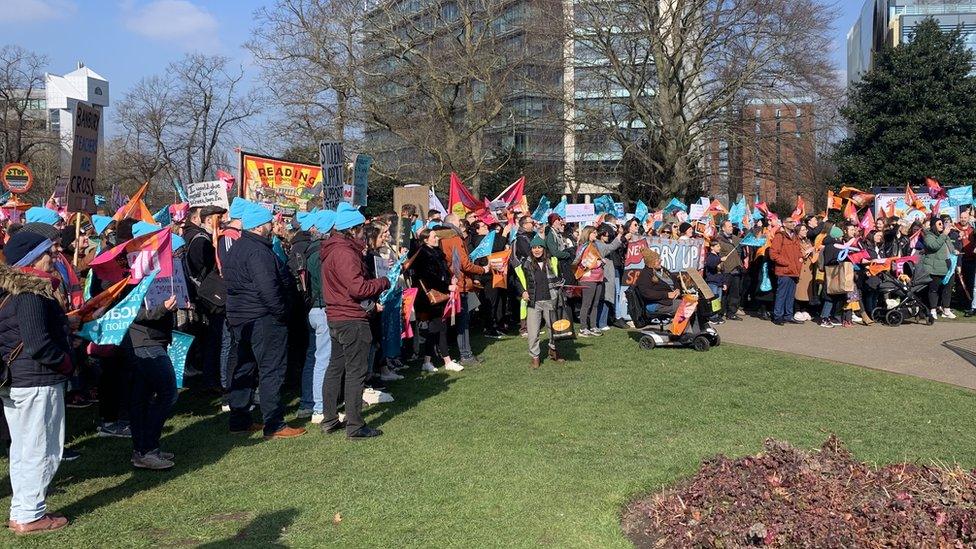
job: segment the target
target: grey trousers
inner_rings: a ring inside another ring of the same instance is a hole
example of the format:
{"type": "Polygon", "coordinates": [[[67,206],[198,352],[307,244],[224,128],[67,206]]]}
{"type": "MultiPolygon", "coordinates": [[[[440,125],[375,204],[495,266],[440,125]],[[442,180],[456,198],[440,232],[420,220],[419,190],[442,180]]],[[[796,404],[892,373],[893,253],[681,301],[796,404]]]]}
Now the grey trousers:
{"type": "Polygon", "coordinates": [[[549,331],[548,347],[553,350],[555,346],[552,327],[555,304],[552,300],[544,300],[536,302],[534,307],[527,307],[527,325],[529,352],[531,357],[536,358],[540,357],[540,339],[539,334],[543,321],[549,331]]]}
{"type": "Polygon", "coordinates": [[[52,386],[21,388],[3,388],[0,393],[11,438],[9,471],[13,495],[11,500],[10,519],[22,524],[32,522],[43,517],[46,512],[46,491],[60,464],[64,444],[65,428],[65,383],[52,386]]]}

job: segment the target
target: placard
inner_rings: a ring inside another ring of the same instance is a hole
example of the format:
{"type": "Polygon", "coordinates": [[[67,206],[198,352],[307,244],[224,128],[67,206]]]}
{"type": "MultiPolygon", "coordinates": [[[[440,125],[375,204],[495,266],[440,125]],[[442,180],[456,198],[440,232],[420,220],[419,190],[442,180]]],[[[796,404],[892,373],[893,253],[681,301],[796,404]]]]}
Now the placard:
{"type": "Polygon", "coordinates": [[[70,212],[81,212],[92,214],[96,212],[95,195],[95,183],[97,176],[97,168],[98,138],[101,119],[101,110],[79,101],[76,105],[73,123],[72,161],[66,199],[66,209],[70,212]]]}
{"type": "Polygon", "coordinates": [[[569,223],[572,222],[584,224],[592,222],[596,217],[594,204],[590,203],[591,204],[566,204],[566,210],[565,221],[569,223]]]}
{"type": "Polygon", "coordinates": [[[0,173],[0,177],[6,189],[12,193],[17,194],[27,193],[31,189],[33,182],[33,175],[29,167],[21,163],[9,163],[3,167],[0,173]]]}
{"type": "Polygon", "coordinates": [[[229,205],[226,184],[221,180],[196,182],[185,185],[185,189],[188,197],[188,201],[191,207],[209,206],[217,206],[225,209],[229,209],[229,205]]]}
{"type": "Polygon", "coordinates": [[[173,260],[173,276],[164,278],[155,278],[150,285],[144,298],[145,308],[152,309],[161,305],[172,295],[176,295],[177,308],[184,309],[190,308],[190,304],[186,279],[183,272],[181,261],[173,260]]]}
{"type": "MultiPolygon", "coordinates": [[[[928,210],[922,211],[912,208],[908,208],[904,199],[904,193],[882,193],[875,196],[874,207],[874,215],[876,219],[882,209],[888,215],[890,202],[894,202],[895,206],[894,210],[895,216],[912,221],[918,220],[924,222],[933,206],[937,200],[926,194],[918,194],[918,197],[928,210]]],[[[939,213],[948,215],[954,220],[958,219],[959,209],[959,205],[950,205],[950,200],[943,199],[939,205],[939,213]]]]}
{"type": "Polygon", "coordinates": [[[353,187],[354,187],[353,204],[358,207],[366,207],[368,204],[368,175],[370,167],[372,163],[372,157],[365,154],[356,154],[354,162],[353,187]]]}
{"type": "Polygon", "coordinates": [[[703,259],[704,239],[676,240],[658,237],[645,237],[628,243],[624,267],[624,285],[634,285],[640,272],[645,266],[642,254],[642,250],[649,248],[659,253],[662,261],[662,268],[675,273],[690,270],[699,270],[703,268],[703,259]]]}
{"type": "MultiPolygon", "coordinates": [[[[345,178],[343,146],[343,142],[335,142],[321,141],[319,145],[320,161],[323,178],[323,209],[335,210],[341,202],[345,200],[344,191],[345,178]]],[[[348,202],[352,202],[352,192],[350,188],[348,202]]]]}

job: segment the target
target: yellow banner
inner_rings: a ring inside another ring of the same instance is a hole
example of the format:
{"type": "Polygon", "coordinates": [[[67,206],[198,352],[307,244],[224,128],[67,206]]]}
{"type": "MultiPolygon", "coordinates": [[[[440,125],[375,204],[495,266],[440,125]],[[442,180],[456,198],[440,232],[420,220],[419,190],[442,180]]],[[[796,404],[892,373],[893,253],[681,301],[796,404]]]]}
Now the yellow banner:
{"type": "Polygon", "coordinates": [[[320,166],[291,162],[275,158],[247,153],[242,151],[240,159],[241,173],[239,189],[240,195],[252,201],[274,203],[286,208],[295,208],[299,210],[306,210],[308,201],[315,197],[321,197],[322,189],[322,175],[320,166]]]}

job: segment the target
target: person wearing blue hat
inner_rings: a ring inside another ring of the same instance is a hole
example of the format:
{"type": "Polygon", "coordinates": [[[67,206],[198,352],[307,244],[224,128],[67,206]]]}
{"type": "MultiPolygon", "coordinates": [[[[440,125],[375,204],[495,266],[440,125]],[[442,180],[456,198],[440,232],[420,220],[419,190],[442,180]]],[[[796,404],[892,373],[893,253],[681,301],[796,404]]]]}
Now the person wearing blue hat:
{"type": "Polygon", "coordinates": [[[367,427],[362,416],[362,400],[372,339],[367,310],[373,308],[372,302],[391,285],[387,278],[366,279],[367,269],[364,260],[365,244],[363,238],[365,218],[356,207],[344,202],[337,209],[334,222],[335,234],[321,246],[325,304],[329,313],[328,326],[332,341],[332,355],[325,374],[324,389],[324,418],[320,428],[325,434],[345,429],[347,437],[353,439],[374,437],[383,434],[380,430],[367,427]],[[344,375],[345,423],[339,420],[337,406],[344,375]]]}
{"type": "Polygon", "coordinates": [[[43,207],[33,206],[26,211],[25,218],[28,223],[34,222],[43,223],[50,225],[58,225],[59,223],[63,224],[63,221],[60,215],[56,211],[43,207]]]}
{"type": "Polygon", "coordinates": [[[73,371],[68,319],[55,294],[57,281],[51,255],[52,241],[39,234],[21,230],[12,236],[4,248],[6,264],[0,267],[0,353],[2,357],[13,357],[8,364],[10,378],[0,396],[11,436],[9,474],[12,493],[8,526],[16,535],[61,529],[69,523],[65,517],[47,512],[46,493],[62,459],[65,427],[65,390],[68,377],[73,371]]]}
{"type": "Polygon", "coordinates": [[[299,293],[304,297],[307,311],[309,338],[305,362],[302,373],[301,384],[301,397],[297,414],[298,418],[311,417],[312,423],[320,424],[324,417],[322,388],[325,374],[331,357],[331,337],[329,331],[324,298],[322,290],[321,261],[321,245],[330,236],[334,223],[335,211],[322,210],[301,216],[300,225],[308,231],[297,232],[292,242],[291,256],[293,260],[292,270],[298,280],[299,293]]]}
{"type": "Polygon", "coordinates": [[[183,236],[186,241],[185,259],[186,275],[190,283],[190,290],[195,309],[203,318],[204,329],[196,335],[199,339],[204,384],[208,390],[218,394],[222,393],[220,378],[221,352],[225,318],[225,285],[218,268],[216,249],[214,245],[214,232],[218,230],[220,218],[226,213],[226,209],[216,206],[209,205],[190,208],[184,228],[183,236]]]}
{"type": "Polygon", "coordinates": [[[241,214],[242,234],[229,251],[223,269],[226,285],[226,305],[227,321],[237,345],[237,355],[231,376],[228,396],[230,432],[245,433],[263,430],[266,440],[298,437],[305,433],[304,429],[290,427],[284,423],[284,408],[281,398],[281,390],[287,365],[288,317],[290,310],[288,295],[289,274],[284,263],[278,260],[271,246],[272,215],[270,210],[255,204],[247,204],[241,214]],[[250,407],[256,386],[260,387],[260,403],[263,425],[253,422],[250,407]]]}

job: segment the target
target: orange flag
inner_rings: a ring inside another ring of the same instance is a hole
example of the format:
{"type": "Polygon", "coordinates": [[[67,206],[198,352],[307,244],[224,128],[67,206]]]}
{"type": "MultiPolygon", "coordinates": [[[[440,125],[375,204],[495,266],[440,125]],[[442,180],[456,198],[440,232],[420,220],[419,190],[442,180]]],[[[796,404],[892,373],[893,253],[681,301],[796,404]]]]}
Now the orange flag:
{"type": "Polygon", "coordinates": [[[129,200],[126,204],[117,211],[113,216],[113,221],[120,221],[127,218],[131,218],[151,223],[155,223],[151,213],[143,201],[143,197],[148,187],[147,181],[129,200]]]}
{"type": "Polygon", "coordinates": [[[862,208],[873,202],[875,195],[873,194],[864,192],[856,188],[844,186],[837,194],[840,197],[854,202],[857,208],[862,208]]]}
{"type": "Polygon", "coordinates": [[[920,200],[909,184],[906,186],[905,199],[906,207],[920,210],[924,211],[925,209],[924,203],[920,200]]]}
{"type": "Polygon", "coordinates": [[[806,211],[804,202],[802,196],[797,195],[796,205],[790,217],[790,218],[798,221],[804,217],[806,211]]]}
{"type": "Polygon", "coordinates": [[[78,316],[83,323],[93,320],[97,311],[104,307],[109,307],[115,303],[116,299],[128,285],[128,279],[123,278],[87,301],[78,309],[68,312],[68,316],[78,316]]]}
{"type": "Polygon", "coordinates": [[[722,203],[717,199],[713,199],[713,200],[703,214],[707,216],[719,214],[728,214],[728,211],[722,203]]]}
{"type": "Polygon", "coordinates": [[[841,210],[843,206],[843,200],[840,196],[835,196],[832,190],[828,190],[827,195],[827,209],[828,211],[832,209],[841,210]]]}
{"type": "Polygon", "coordinates": [[[857,215],[857,208],[852,200],[847,200],[846,206],[845,206],[843,214],[844,218],[849,220],[853,223],[858,224],[859,222],[857,215]]]}
{"type": "Polygon", "coordinates": [[[575,276],[578,281],[586,272],[593,269],[602,258],[594,244],[590,243],[584,250],[581,255],[580,261],[575,271],[575,276]]]}
{"type": "Polygon", "coordinates": [[[488,260],[492,273],[492,288],[507,288],[507,271],[511,250],[504,250],[504,251],[493,253],[488,256],[488,260]]]}

